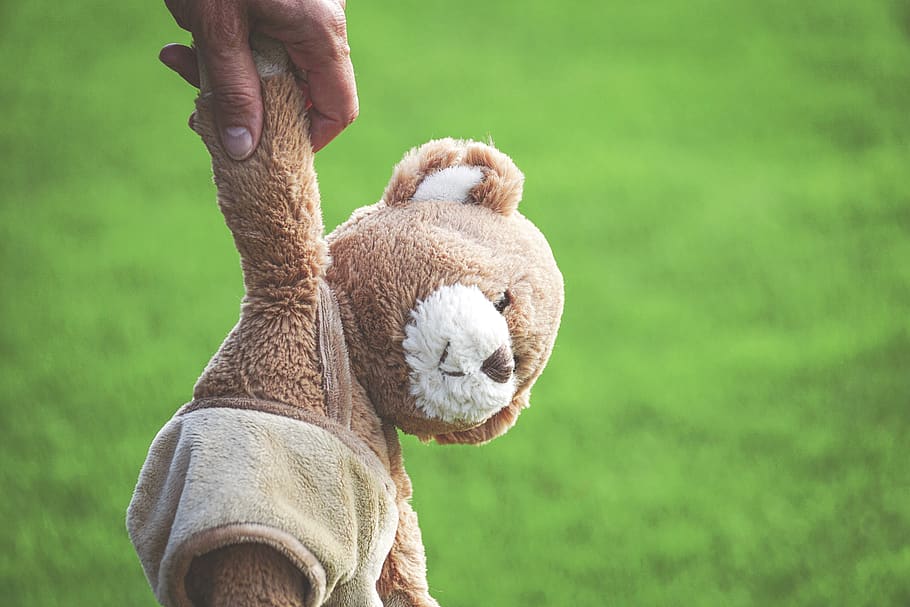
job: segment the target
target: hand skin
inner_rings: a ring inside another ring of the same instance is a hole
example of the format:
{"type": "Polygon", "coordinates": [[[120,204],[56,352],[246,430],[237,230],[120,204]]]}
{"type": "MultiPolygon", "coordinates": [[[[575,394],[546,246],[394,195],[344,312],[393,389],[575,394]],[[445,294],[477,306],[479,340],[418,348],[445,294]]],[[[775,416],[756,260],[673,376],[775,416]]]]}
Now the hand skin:
{"type": "Polygon", "coordinates": [[[301,85],[310,102],[311,140],[315,152],[324,147],[358,116],[358,102],[354,75],[347,38],[344,0],[164,0],[180,28],[192,32],[195,48],[173,43],[165,46],[159,54],[160,60],[194,86],[200,86],[196,52],[200,53],[208,72],[215,105],[215,118],[224,148],[233,159],[242,160],[250,156],[258,144],[261,133],[263,114],[259,79],[249,45],[250,31],[258,32],[283,42],[294,65],[306,74],[306,82],[301,85]]]}

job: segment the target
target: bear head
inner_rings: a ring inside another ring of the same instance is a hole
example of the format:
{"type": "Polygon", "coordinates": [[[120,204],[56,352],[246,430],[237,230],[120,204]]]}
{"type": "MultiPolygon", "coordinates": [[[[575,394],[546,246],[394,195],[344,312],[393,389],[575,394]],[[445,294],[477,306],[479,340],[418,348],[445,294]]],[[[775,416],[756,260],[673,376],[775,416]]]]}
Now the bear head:
{"type": "Polygon", "coordinates": [[[381,417],[424,440],[434,439],[441,443],[484,443],[506,432],[529,403],[530,389],[543,370],[553,347],[563,307],[563,282],[548,243],[539,230],[517,210],[524,178],[511,159],[489,145],[443,138],[409,151],[397,166],[380,202],[358,210],[328,237],[331,259],[326,279],[348,302],[351,317],[345,323],[352,368],[381,417]]]}

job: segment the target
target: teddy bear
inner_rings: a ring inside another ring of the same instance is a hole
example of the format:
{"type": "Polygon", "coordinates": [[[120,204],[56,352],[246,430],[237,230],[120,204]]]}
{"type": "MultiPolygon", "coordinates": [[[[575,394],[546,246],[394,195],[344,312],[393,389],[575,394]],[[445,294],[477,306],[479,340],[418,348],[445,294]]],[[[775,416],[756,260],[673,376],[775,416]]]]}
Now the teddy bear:
{"type": "Polygon", "coordinates": [[[239,320],[197,380],[191,401],[176,412],[152,441],[127,513],[127,528],[155,597],[166,606],[244,606],[429,607],[438,605],[428,591],[424,550],[399,443],[398,430],[443,444],[482,444],[503,434],[515,424],[553,349],[563,307],[563,280],[544,235],[518,211],[524,178],[511,159],[488,144],[450,139],[435,140],[409,151],[397,166],[379,202],[360,209],[326,238],[300,80],[279,43],[262,37],[250,40],[261,80],[265,117],[260,145],[250,159],[235,162],[223,150],[215,131],[204,64],[201,68],[201,89],[191,123],[211,154],[218,203],[239,252],[245,290],[239,320]]]}

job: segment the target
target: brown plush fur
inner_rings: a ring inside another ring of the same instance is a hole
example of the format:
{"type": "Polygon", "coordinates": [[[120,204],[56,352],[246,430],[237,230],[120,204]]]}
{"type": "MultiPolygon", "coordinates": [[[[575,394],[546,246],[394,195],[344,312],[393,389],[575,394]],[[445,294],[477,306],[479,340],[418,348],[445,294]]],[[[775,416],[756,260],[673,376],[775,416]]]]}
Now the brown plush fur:
{"type": "Polygon", "coordinates": [[[516,209],[521,198],[524,178],[522,174],[508,157],[494,148],[477,142],[462,142],[447,138],[433,141],[409,151],[396,167],[394,174],[381,199],[389,206],[400,206],[410,203],[421,181],[428,175],[451,166],[463,165],[481,167],[484,173],[484,179],[470,191],[470,202],[484,206],[503,215],[509,215],[516,209]]]}
{"type": "Polygon", "coordinates": [[[241,318],[196,384],[193,397],[246,395],[311,407],[321,407],[321,381],[316,340],[317,281],[327,260],[315,173],[301,168],[312,166],[312,154],[305,125],[302,99],[291,75],[272,79],[263,86],[264,101],[269,110],[265,116],[263,141],[247,163],[235,163],[223,151],[215,133],[209,98],[199,97],[193,128],[202,136],[212,155],[219,204],[239,251],[246,289],[241,318]]]}
{"type": "Polygon", "coordinates": [[[254,605],[264,607],[303,607],[308,604],[308,587],[303,577],[292,563],[277,551],[265,545],[249,544],[239,544],[218,549],[194,560],[187,578],[187,594],[195,605],[254,605]]]}
{"type": "MultiPolygon", "coordinates": [[[[528,402],[530,388],[543,369],[551,351],[562,308],[562,282],[547,243],[532,223],[511,208],[509,193],[521,188],[512,184],[506,193],[490,194],[476,205],[457,202],[395,203],[380,202],[343,225],[329,236],[333,262],[327,273],[330,283],[338,290],[346,293],[357,313],[345,321],[353,367],[381,417],[391,420],[405,431],[443,443],[483,443],[500,435],[510,428],[528,402]],[[492,302],[507,292],[511,303],[504,312],[512,340],[518,387],[511,404],[477,428],[426,418],[408,392],[408,369],[402,347],[404,329],[414,305],[441,285],[456,283],[477,286],[492,302]],[[362,268],[363,259],[369,259],[369,273],[362,268]]],[[[503,171],[497,161],[505,157],[498,153],[480,156],[489,179],[508,182],[511,160],[503,171]]],[[[389,190],[412,192],[399,166],[389,190]]],[[[443,145],[464,147],[471,145],[444,139],[443,145]]],[[[439,157],[436,142],[427,146],[432,157],[439,157]]],[[[417,162],[410,154],[404,162],[408,171],[417,162]]],[[[452,153],[455,163],[461,154],[452,153]]]]}
{"type": "MultiPolygon", "coordinates": [[[[325,416],[316,316],[318,280],[326,278],[338,301],[354,374],[352,430],[386,465],[397,489],[399,520],[395,541],[376,585],[385,604],[430,607],[437,605],[428,592],[424,551],[416,516],[409,503],[412,489],[403,465],[396,427],[441,443],[483,443],[503,433],[514,424],[551,352],[562,308],[562,281],[545,239],[517,210],[524,178],[509,158],[487,145],[443,139],[409,152],[397,167],[380,203],[360,211],[324,241],[319,197],[303,102],[292,74],[279,74],[262,79],[265,120],[261,142],[251,159],[235,163],[224,152],[215,133],[210,98],[201,94],[193,124],[211,152],[219,203],[240,255],[246,291],[239,321],[197,382],[193,397],[252,397],[286,404],[325,416]],[[457,283],[477,287],[494,302],[507,292],[510,303],[505,312],[516,363],[516,392],[510,404],[479,425],[431,420],[415,404],[409,392],[408,369],[402,349],[404,329],[415,304],[438,287],[457,283]],[[470,191],[470,202],[411,202],[421,179],[435,171],[460,164],[481,167],[484,179],[470,191]]],[[[308,584],[283,556],[266,546],[239,544],[196,557],[187,579],[187,591],[197,605],[302,605],[308,584]]]]}
{"type": "MultiPolygon", "coordinates": [[[[240,253],[246,291],[241,318],[198,380],[193,398],[243,396],[282,402],[325,415],[316,329],[317,280],[323,275],[327,260],[316,181],[303,104],[293,76],[283,74],[263,81],[263,94],[266,113],[262,140],[253,157],[241,164],[226,156],[216,136],[209,99],[201,95],[192,125],[211,151],[220,207],[240,253]]],[[[269,547],[244,544],[200,556],[194,562],[186,583],[199,605],[297,605],[304,582],[299,573],[269,547]],[[261,562],[272,563],[267,576],[263,575],[261,562]],[[234,587],[241,580],[249,580],[248,586],[234,587]]],[[[423,549],[416,517],[407,502],[412,492],[402,465],[397,435],[391,425],[384,426],[355,377],[351,428],[383,462],[387,462],[398,489],[400,521],[396,542],[384,568],[381,592],[407,595],[414,606],[436,604],[427,592],[423,549]]],[[[343,318],[351,318],[349,299],[337,293],[343,318]]]]}

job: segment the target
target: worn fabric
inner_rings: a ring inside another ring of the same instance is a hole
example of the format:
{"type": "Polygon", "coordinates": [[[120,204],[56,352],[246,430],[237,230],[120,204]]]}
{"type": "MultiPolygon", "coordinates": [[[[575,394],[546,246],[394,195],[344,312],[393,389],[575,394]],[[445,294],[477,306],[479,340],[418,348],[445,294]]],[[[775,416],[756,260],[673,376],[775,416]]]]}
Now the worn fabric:
{"type": "Polygon", "coordinates": [[[307,422],[257,410],[222,407],[205,407],[180,411],[161,429],[152,444],[128,511],[127,525],[147,577],[160,603],[167,606],[190,605],[183,583],[193,557],[230,544],[253,542],[271,545],[295,564],[314,588],[312,605],[378,607],[382,605],[374,586],[393,541],[398,518],[394,485],[377,458],[365,449],[357,452],[324,428],[307,422]]]}

